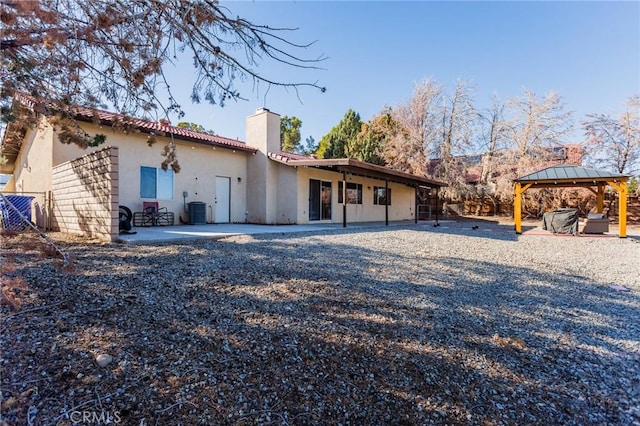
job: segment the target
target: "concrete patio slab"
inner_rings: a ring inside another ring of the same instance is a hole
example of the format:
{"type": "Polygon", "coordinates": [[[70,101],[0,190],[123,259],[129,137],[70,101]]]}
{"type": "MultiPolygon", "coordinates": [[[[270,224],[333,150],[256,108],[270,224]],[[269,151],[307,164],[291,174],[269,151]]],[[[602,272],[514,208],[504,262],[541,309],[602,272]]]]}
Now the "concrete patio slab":
{"type": "MultiPolygon", "coordinates": [[[[176,241],[195,239],[218,239],[233,236],[278,233],[317,232],[345,229],[347,230],[360,228],[385,226],[384,222],[349,223],[346,229],[339,223],[326,223],[299,225],[270,225],[248,224],[220,224],[163,226],[151,227],[135,227],[131,229],[137,234],[119,234],[120,242],[131,244],[176,241]]],[[[421,221],[416,224],[412,221],[398,221],[396,222],[389,222],[389,226],[422,226],[434,223],[434,221],[421,221]]]]}
{"type": "MultiPolygon", "coordinates": [[[[219,239],[232,236],[283,233],[310,232],[322,232],[380,227],[385,227],[385,222],[380,222],[365,222],[349,224],[344,229],[341,223],[322,223],[299,225],[270,225],[248,224],[223,224],[185,225],[146,227],[136,227],[132,229],[136,234],[119,234],[120,242],[128,244],[155,243],[201,239],[219,239]]],[[[504,234],[515,235],[512,224],[489,223],[480,221],[468,221],[440,220],[441,227],[436,229],[446,232],[452,230],[479,233],[475,235],[504,234]]],[[[390,221],[388,227],[398,227],[403,226],[430,229],[436,221],[414,221],[390,221]]],[[[520,234],[524,236],[555,236],[551,232],[542,230],[537,223],[520,234]]],[[[617,225],[612,225],[611,233],[603,234],[580,234],[581,238],[610,238],[617,237],[617,225]]],[[[640,226],[630,226],[627,231],[629,238],[640,239],[640,226]]]]}

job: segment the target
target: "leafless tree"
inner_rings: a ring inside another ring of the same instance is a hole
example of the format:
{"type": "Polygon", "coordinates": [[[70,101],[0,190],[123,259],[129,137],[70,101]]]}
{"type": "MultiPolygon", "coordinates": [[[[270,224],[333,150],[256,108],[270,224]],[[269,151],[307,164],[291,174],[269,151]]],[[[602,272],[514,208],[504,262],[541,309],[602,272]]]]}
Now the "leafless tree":
{"type": "Polygon", "coordinates": [[[603,167],[619,173],[627,173],[633,175],[640,173],[640,93],[628,98],[626,111],[617,119],[604,114],[594,114],[588,115],[588,120],[581,122],[587,138],[586,144],[587,158],[590,164],[597,167],[603,167]]]}
{"type": "Polygon", "coordinates": [[[496,195],[497,181],[501,174],[509,172],[509,166],[504,161],[507,151],[512,147],[510,138],[511,124],[505,117],[506,105],[494,93],[491,106],[485,110],[478,113],[478,136],[480,140],[479,144],[482,154],[480,178],[475,187],[475,194],[478,200],[477,202],[476,215],[482,211],[485,198],[489,199],[492,203],[496,214],[500,200],[496,195]]]}
{"type": "Polygon", "coordinates": [[[519,172],[526,171],[533,164],[545,161],[551,151],[548,149],[562,145],[573,128],[570,112],[565,111],[565,106],[558,94],[553,91],[549,92],[541,99],[534,93],[525,88],[523,96],[512,100],[510,104],[515,116],[513,123],[511,135],[514,143],[516,159],[519,167],[519,172]]]}
{"type": "Polygon", "coordinates": [[[393,119],[400,126],[387,139],[383,155],[384,160],[388,167],[413,174],[424,175],[426,171],[427,158],[431,156],[432,142],[436,136],[438,128],[437,113],[438,103],[442,95],[442,87],[436,82],[429,78],[415,85],[412,98],[404,104],[393,109],[393,119]]]}
{"type": "MultiPolygon", "coordinates": [[[[525,88],[523,96],[508,101],[510,117],[509,135],[513,144],[512,149],[506,151],[502,163],[508,167],[503,167],[496,180],[496,195],[503,201],[511,200],[513,196],[513,179],[541,168],[551,165],[557,154],[555,150],[565,144],[573,128],[571,112],[567,112],[560,96],[554,91],[549,92],[541,98],[525,88]]],[[[553,190],[539,190],[527,193],[529,197],[525,207],[539,214],[547,207],[558,204],[562,195],[561,191],[553,190]]]]}
{"type": "Polygon", "coordinates": [[[480,126],[481,149],[483,153],[480,183],[486,185],[492,182],[492,176],[493,172],[500,164],[500,153],[504,153],[510,146],[511,140],[509,136],[511,129],[511,123],[505,119],[505,104],[494,95],[492,99],[492,103],[491,107],[478,114],[480,126]]]}
{"type": "MultiPolygon", "coordinates": [[[[233,15],[229,9],[212,0],[0,0],[2,29],[0,40],[0,77],[2,81],[1,107],[5,122],[14,119],[9,108],[10,99],[18,92],[31,96],[36,111],[59,115],[64,120],[72,119],[74,105],[97,107],[105,103],[123,115],[161,118],[173,113],[183,116],[181,107],[176,100],[166,73],[167,68],[182,60],[192,61],[192,74],[184,77],[193,79],[191,101],[223,105],[226,101],[244,98],[234,85],[235,80],[253,80],[255,85],[280,86],[296,90],[305,86],[325,91],[318,83],[280,81],[257,71],[258,64],[271,61],[299,68],[315,68],[323,57],[307,58],[300,55],[310,44],[297,44],[287,39],[293,29],[258,25],[233,15]]],[[[86,134],[70,132],[67,139],[81,147],[91,143],[86,134]]]]}
{"type": "Polygon", "coordinates": [[[458,81],[453,94],[449,97],[445,94],[442,98],[442,103],[438,119],[440,123],[437,137],[433,139],[433,150],[438,159],[434,172],[436,178],[446,181],[450,185],[444,189],[444,195],[453,200],[457,200],[468,191],[466,170],[468,165],[464,160],[464,156],[473,150],[473,131],[478,119],[473,103],[472,94],[473,88],[465,81],[458,81]]]}

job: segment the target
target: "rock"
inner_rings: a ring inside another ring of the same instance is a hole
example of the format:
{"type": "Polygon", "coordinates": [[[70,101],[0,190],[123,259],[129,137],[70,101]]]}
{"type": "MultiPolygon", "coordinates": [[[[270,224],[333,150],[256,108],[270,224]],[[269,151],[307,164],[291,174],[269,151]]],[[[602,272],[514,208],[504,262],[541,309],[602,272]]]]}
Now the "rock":
{"type": "Polygon", "coordinates": [[[101,354],[96,357],[96,361],[99,366],[104,368],[105,367],[110,364],[113,360],[113,356],[106,354],[101,354]]]}

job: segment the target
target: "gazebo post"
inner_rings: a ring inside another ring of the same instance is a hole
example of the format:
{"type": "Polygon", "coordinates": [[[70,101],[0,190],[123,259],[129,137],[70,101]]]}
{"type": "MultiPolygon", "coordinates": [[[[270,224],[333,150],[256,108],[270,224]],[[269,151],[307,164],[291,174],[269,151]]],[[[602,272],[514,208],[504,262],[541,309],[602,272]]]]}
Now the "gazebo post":
{"type": "Polygon", "coordinates": [[[516,182],[516,185],[514,189],[513,204],[513,220],[516,226],[516,234],[522,234],[522,195],[520,182],[516,182]]]}
{"type": "Polygon", "coordinates": [[[521,222],[521,184],[516,181],[514,191],[514,214],[515,232],[520,235],[522,231],[521,222]]]}
{"type": "Polygon", "coordinates": [[[623,238],[627,237],[626,231],[627,219],[627,184],[626,180],[616,182],[612,181],[606,182],[611,186],[618,191],[619,205],[618,219],[619,221],[619,237],[623,238]]]}
{"type": "Polygon", "coordinates": [[[597,188],[597,194],[596,192],[597,198],[597,213],[603,213],[604,207],[604,197],[605,185],[598,185],[597,188]]]}
{"type": "Polygon", "coordinates": [[[627,237],[626,231],[627,219],[627,186],[626,182],[621,182],[620,185],[621,188],[619,192],[619,237],[627,237]]]}
{"type": "Polygon", "coordinates": [[[522,213],[522,195],[532,184],[528,184],[523,187],[520,182],[515,182],[514,195],[514,215],[515,231],[518,235],[522,233],[522,225],[521,221],[522,213]]]}
{"type": "Polygon", "coordinates": [[[619,198],[619,237],[626,237],[627,213],[627,185],[626,181],[620,183],[619,198]]]}

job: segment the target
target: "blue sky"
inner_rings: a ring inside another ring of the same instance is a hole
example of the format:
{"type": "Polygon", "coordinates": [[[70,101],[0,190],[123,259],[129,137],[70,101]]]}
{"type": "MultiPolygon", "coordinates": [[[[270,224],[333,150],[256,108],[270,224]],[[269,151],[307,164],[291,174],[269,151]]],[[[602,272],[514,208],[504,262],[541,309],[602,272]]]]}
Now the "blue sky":
{"type": "Polygon", "coordinates": [[[316,40],[315,45],[302,53],[306,57],[327,56],[321,64],[322,70],[300,70],[264,63],[257,71],[282,81],[316,81],[327,88],[326,94],[313,89],[302,89],[299,94],[279,88],[254,87],[251,82],[236,85],[248,101],[229,102],[224,108],[203,103],[198,105],[190,104],[190,62],[186,60],[170,73],[180,82],[172,85],[187,115],[181,120],[195,122],[223,136],[245,140],[245,118],[263,106],[282,115],[297,116],[302,120],[302,140],[311,135],[318,141],[336,125],[350,108],[358,112],[363,120],[369,120],[386,105],[395,106],[409,99],[415,83],[430,76],[451,90],[458,79],[469,80],[475,88],[475,103],[478,108],[488,107],[493,93],[503,100],[521,95],[525,87],[541,96],[552,90],[558,92],[578,123],[588,113],[620,114],[627,98],[640,91],[640,2],[461,2],[289,1],[285,2],[257,1],[253,2],[222,2],[235,14],[258,24],[300,28],[288,36],[293,41],[302,43],[316,40]]]}

